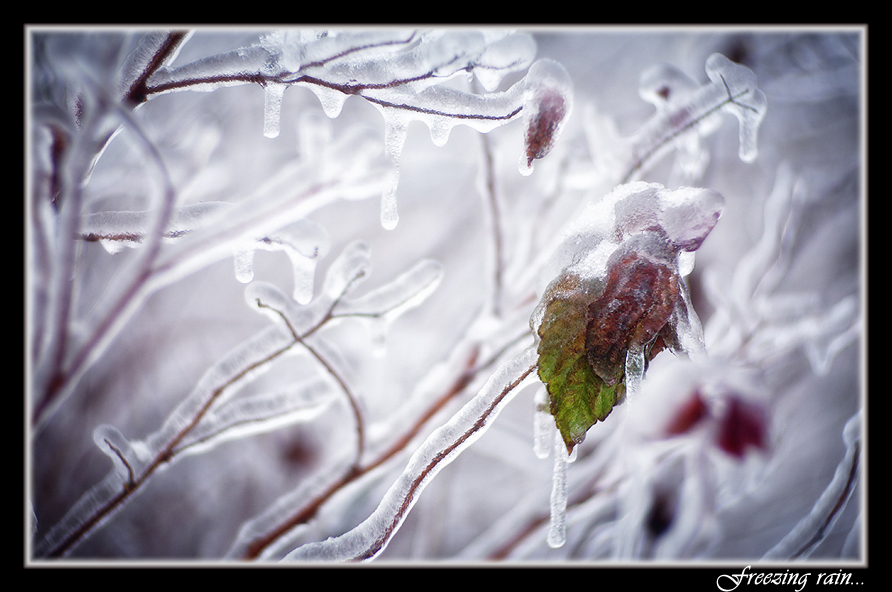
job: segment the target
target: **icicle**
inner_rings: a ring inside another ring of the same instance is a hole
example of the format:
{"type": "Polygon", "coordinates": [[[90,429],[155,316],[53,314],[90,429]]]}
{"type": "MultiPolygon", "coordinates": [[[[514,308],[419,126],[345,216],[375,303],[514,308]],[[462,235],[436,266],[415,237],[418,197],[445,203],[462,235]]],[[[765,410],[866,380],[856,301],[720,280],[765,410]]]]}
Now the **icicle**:
{"type": "Polygon", "coordinates": [[[396,194],[399,181],[399,173],[401,153],[407,135],[408,121],[400,114],[386,111],[382,111],[385,116],[385,153],[391,166],[389,181],[382,194],[381,209],[381,223],[384,228],[390,230],[395,228],[399,218],[397,209],[396,194]]]}
{"type": "Polygon", "coordinates": [[[282,102],[284,93],[287,86],[282,84],[269,83],[265,86],[264,93],[264,136],[270,138],[274,138],[279,135],[280,127],[280,119],[282,102]]]}
{"type": "Polygon", "coordinates": [[[630,347],[626,354],[625,367],[625,375],[626,397],[632,399],[640,390],[641,382],[643,378],[645,365],[645,356],[643,348],[634,348],[630,347]]]}
{"type": "Polygon", "coordinates": [[[315,273],[317,265],[317,259],[314,257],[307,257],[295,251],[288,250],[288,255],[291,262],[294,279],[293,297],[295,301],[301,304],[308,304],[312,299],[314,292],[315,273]]]}
{"type": "Polygon", "coordinates": [[[547,389],[540,387],[536,392],[534,402],[535,406],[534,417],[534,452],[537,458],[543,459],[549,456],[550,451],[555,434],[555,427],[553,418],[547,409],[547,389]]]}
{"type": "Polygon", "coordinates": [[[548,545],[553,548],[558,548],[564,545],[566,541],[566,526],[567,486],[568,456],[566,446],[560,434],[556,432],[554,440],[554,460],[553,483],[551,495],[551,524],[547,539],[548,545]]]}

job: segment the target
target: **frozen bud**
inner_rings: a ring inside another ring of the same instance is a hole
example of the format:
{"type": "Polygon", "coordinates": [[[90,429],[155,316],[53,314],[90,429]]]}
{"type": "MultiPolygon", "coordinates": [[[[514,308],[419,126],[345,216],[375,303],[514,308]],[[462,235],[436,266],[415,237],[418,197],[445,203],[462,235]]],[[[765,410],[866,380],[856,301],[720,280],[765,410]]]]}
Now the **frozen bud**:
{"type": "Polygon", "coordinates": [[[520,168],[522,173],[531,174],[533,160],[542,158],[547,155],[552,148],[564,124],[570,115],[572,107],[572,81],[563,66],[551,60],[539,60],[532,65],[526,77],[523,108],[525,132],[525,151],[521,159],[520,168]]]}

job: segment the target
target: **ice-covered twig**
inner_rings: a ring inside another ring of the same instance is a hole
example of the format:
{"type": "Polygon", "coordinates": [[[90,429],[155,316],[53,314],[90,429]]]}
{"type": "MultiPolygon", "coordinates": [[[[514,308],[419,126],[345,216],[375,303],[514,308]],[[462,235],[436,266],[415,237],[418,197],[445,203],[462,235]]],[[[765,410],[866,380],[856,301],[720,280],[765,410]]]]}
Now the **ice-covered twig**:
{"type": "Polygon", "coordinates": [[[430,374],[427,389],[423,384],[413,401],[400,408],[379,432],[383,432],[377,439],[383,438],[386,442],[376,447],[375,452],[359,466],[354,465],[332,470],[281,498],[265,512],[245,524],[228,556],[252,559],[272,557],[276,552],[283,556],[291,547],[286,548],[290,535],[297,528],[310,522],[330,499],[350,485],[406,454],[410,445],[435,416],[473,383],[481,373],[490,371],[516,342],[516,337],[484,358],[475,332],[470,330],[466,347],[457,347],[454,363],[446,363],[430,374]]]}
{"type": "Polygon", "coordinates": [[[387,493],[374,513],[359,526],[345,534],[322,542],[308,544],[297,548],[285,558],[290,561],[345,561],[370,560],[382,552],[401,525],[427,484],[447,465],[486,431],[505,404],[518,392],[519,388],[535,371],[535,349],[529,348],[496,371],[477,395],[448,422],[431,434],[413,455],[406,468],[387,493]]]}
{"type": "Polygon", "coordinates": [[[766,112],[767,100],[765,94],[757,87],[755,75],[748,68],[732,62],[720,54],[713,54],[707,59],[705,70],[711,82],[698,88],[695,84],[673,68],[664,67],[646,72],[642,80],[641,95],[658,106],[658,112],[635,135],[625,138],[597,139],[594,148],[595,158],[610,162],[610,170],[623,171],[616,179],[622,183],[639,179],[648,167],[675,146],[680,146],[683,153],[696,170],[702,167],[695,162],[701,157],[698,137],[707,135],[717,128],[716,118],[721,111],[733,114],[739,121],[739,159],[749,163],[756,158],[758,128],[766,112]],[[691,144],[691,134],[696,136],[691,144]]]}
{"type": "Polygon", "coordinates": [[[117,464],[123,463],[128,468],[125,475],[119,470],[86,494],[57,527],[51,530],[35,551],[37,555],[53,557],[64,555],[116,512],[145,485],[157,470],[174,462],[182,453],[203,451],[225,439],[273,429],[281,425],[311,419],[320,411],[316,406],[327,403],[317,383],[311,382],[297,390],[278,394],[258,395],[241,402],[224,404],[241,385],[250,381],[277,359],[301,345],[314,356],[347,394],[356,415],[359,436],[357,465],[363,450],[362,423],[355,396],[317,345],[308,344],[307,339],[332,320],[361,313],[393,317],[421,301],[439,281],[439,266],[421,265],[400,277],[392,287],[381,288],[370,297],[359,299],[355,309],[334,313],[360,278],[368,274],[368,254],[365,246],[357,243],[347,249],[329,271],[326,294],[299,313],[294,310],[297,306],[288,304],[289,298],[270,285],[254,283],[246,290],[246,297],[261,310],[270,311],[277,320],[284,321],[260,333],[237,348],[206,373],[192,393],[174,410],[160,429],[142,442],[129,442],[113,428],[103,428],[97,442],[117,464]]]}
{"type": "MultiPolygon", "coordinates": [[[[101,132],[111,119],[124,121],[159,172],[163,189],[156,208],[147,221],[147,240],[135,263],[128,268],[119,282],[122,287],[104,298],[106,306],[98,307],[99,312],[87,321],[86,336],[69,335],[69,329],[73,292],[69,276],[74,267],[72,237],[78,232],[82,189],[80,181],[66,184],[71,188],[71,199],[59,239],[60,257],[64,259],[56,270],[55,279],[63,284],[54,290],[58,297],[55,310],[50,312],[58,327],[56,336],[47,341],[52,350],[39,358],[37,375],[40,379],[35,390],[37,394],[32,413],[32,420],[35,425],[43,421],[68,393],[72,378],[82,372],[88,358],[96,354],[93,346],[112,334],[126,316],[125,311],[134,309],[138,303],[138,295],[152,275],[152,268],[159,256],[162,239],[173,215],[177,194],[163,158],[152,141],[147,137],[129,112],[119,107],[106,114],[101,111],[95,115],[99,119],[100,139],[105,135],[101,132]]],[[[93,156],[99,148],[91,150],[84,147],[81,156],[93,156]]],[[[87,167],[80,175],[86,176],[89,171],[87,167]]]]}
{"type": "Polygon", "coordinates": [[[185,90],[212,91],[224,86],[258,84],[265,88],[264,134],[277,136],[283,95],[288,86],[306,86],[318,96],[328,117],[338,116],[347,97],[357,96],[376,107],[384,116],[386,153],[391,165],[390,181],[382,193],[381,222],[387,229],[397,226],[396,194],[400,157],[409,123],[414,120],[425,122],[436,145],[443,145],[455,125],[466,125],[485,133],[524,114],[527,129],[526,146],[521,169],[527,175],[532,169],[532,161],[548,154],[571,110],[572,88],[564,68],[550,59],[532,63],[536,48],[531,36],[519,33],[493,35],[475,31],[445,30],[439,31],[379,31],[371,32],[331,31],[324,34],[284,31],[264,36],[257,44],[206,58],[182,66],[161,68],[149,78],[143,93],[146,97],[185,90]],[[460,73],[476,74],[488,92],[477,94],[441,85],[460,73]],[[531,66],[527,76],[504,92],[495,90],[507,74],[531,66]]]}
{"type": "Polygon", "coordinates": [[[806,559],[827,536],[846,505],[858,483],[862,447],[861,436],[861,411],[849,419],[843,430],[843,438],[846,448],[844,458],[840,461],[832,480],[814,505],[810,513],[806,516],[779,542],[763,556],[762,560],[793,559],[806,559]]]}
{"type": "MultiPolygon", "coordinates": [[[[202,421],[211,409],[240,384],[293,347],[294,343],[286,332],[275,326],[244,343],[207,372],[193,391],[174,411],[160,429],[142,442],[129,442],[122,436],[114,438],[114,456],[129,460],[125,476],[115,470],[102,482],[87,492],[59,523],[36,546],[34,552],[36,557],[60,557],[69,553],[72,549],[124,507],[127,502],[146,485],[155,473],[179,457],[176,453],[188,442],[187,437],[202,421]]],[[[110,448],[107,444],[109,428],[99,428],[103,436],[96,441],[106,450],[110,448]]],[[[120,433],[110,428],[115,435],[120,433]]]]}
{"type": "Polygon", "coordinates": [[[139,105],[147,100],[147,83],[149,78],[160,69],[172,63],[185,43],[190,39],[195,31],[160,31],[147,33],[140,38],[135,48],[125,63],[122,68],[120,84],[126,101],[134,105],[139,105]]]}

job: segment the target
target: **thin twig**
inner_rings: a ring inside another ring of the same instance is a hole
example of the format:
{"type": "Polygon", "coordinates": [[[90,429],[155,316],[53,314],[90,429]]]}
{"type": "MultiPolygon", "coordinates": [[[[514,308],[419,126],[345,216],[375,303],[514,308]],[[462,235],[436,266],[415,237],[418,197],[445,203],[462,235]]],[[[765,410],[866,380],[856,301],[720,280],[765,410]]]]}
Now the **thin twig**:
{"type": "MultiPolygon", "coordinates": [[[[365,446],[364,419],[357,398],[345,381],[326,359],[299,334],[285,314],[281,311],[263,303],[257,298],[257,307],[273,310],[282,318],[296,343],[300,343],[325,369],[335,380],[345,394],[354,416],[357,438],[357,450],[353,466],[359,467],[365,446]]],[[[332,318],[330,309],[323,321],[332,318]]]]}

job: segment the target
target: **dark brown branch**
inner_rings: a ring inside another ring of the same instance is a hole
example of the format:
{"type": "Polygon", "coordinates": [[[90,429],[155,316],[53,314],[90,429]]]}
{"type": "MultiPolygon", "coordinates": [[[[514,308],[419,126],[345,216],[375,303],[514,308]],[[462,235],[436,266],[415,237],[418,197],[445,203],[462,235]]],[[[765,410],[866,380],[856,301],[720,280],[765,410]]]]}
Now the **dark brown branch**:
{"type": "Polygon", "coordinates": [[[160,46],[147,65],[144,71],[136,78],[128,89],[123,98],[127,102],[134,106],[138,105],[146,101],[149,95],[148,80],[165,62],[169,57],[184,41],[188,37],[188,32],[184,31],[171,31],[164,43],[160,46]]]}
{"type": "MultiPolygon", "coordinates": [[[[357,450],[353,467],[359,467],[365,446],[364,421],[358,401],[356,397],[344,380],[325,358],[314,348],[305,341],[304,337],[300,336],[287,317],[283,312],[264,304],[257,298],[257,307],[266,308],[274,311],[282,318],[296,343],[300,343],[325,369],[336,381],[346,396],[354,416],[357,435],[357,450]]],[[[330,313],[324,317],[326,321],[332,317],[330,313]]]]}

